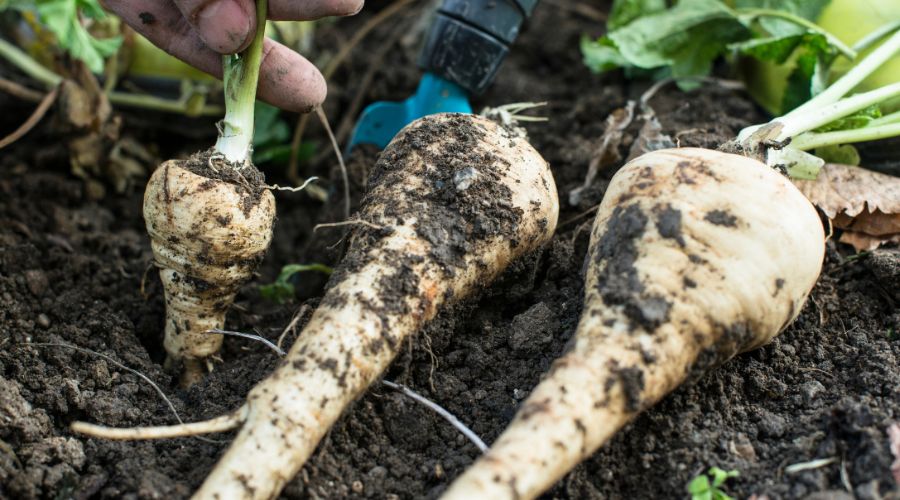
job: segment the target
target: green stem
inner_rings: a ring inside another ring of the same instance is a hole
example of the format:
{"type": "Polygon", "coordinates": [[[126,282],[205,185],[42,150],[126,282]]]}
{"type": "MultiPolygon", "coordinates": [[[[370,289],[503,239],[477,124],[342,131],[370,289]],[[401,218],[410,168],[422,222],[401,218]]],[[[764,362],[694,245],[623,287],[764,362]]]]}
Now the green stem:
{"type": "Polygon", "coordinates": [[[114,91],[107,93],[108,100],[114,105],[140,108],[186,115],[189,116],[221,116],[224,111],[223,107],[219,105],[208,104],[197,110],[189,109],[187,99],[172,100],[160,98],[152,95],[144,94],[138,94],[114,91]]]}
{"type": "Polygon", "coordinates": [[[811,31],[822,35],[845,56],[849,59],[855,59],[856,52],[838,39],[833,35],[812,22],[804,18],[788,12],[770,9],[758,9],[748,8],[746,9],[737,9],[736,12],[740,15],[746,15],[754,17],[770,17],[783,19],[792,22],[805,28],[811,31]]]}
{"type": "Polygon", "coordinates": [[[223,155],[229,162],[240,165],[249,160],[252,143],[254,124],[254,110],[259,72],[265,35],[267,0],[256,0],[256,9],[257,29],[253,40],[247,49],[239,54],[223,56],[223,76],[226,113],[223,123],[223,128],[214,149],[223,155]]]}
{"type": "MultiPolygon", "coordinates": [[[[48,89],[55,87],[63,81],[62,77],[48,69],[36,61],[32,57],[10,42],[0,38],[0,57],[8,61],[28,76],[41,84],[48,89]]],[[[110,102],[115,105],[135,107],[173,113],[187,114],[188,109],[186,99],[170,100],[148,95],[135,94],[122,92],[109,92],[107,96],[110,102]]],[[[202,116],[221,116],[222,110],[220,106],[208,105],[200,109],[196,114],[202,116]]]]}
{"type": "Polygon", "coordinates": [[[56,86],[63,80],[62,77],[51,71],[43,66],[26,53],[12,43],[0,38],[0,55],[28,76],[36,80],[46,87],[51,88],[56,86]]]}
{"type": "Polygon", "coordinates": [[[852,48],[858,52],[862,52],[878,42],[883,38],[899,30],[900,30],[900,21],[895,21],[885,24],[856,42],[852,48]]]}
{"type": "MultiPolygon", "coordinates": [[[[780,140],[811,130],[873,104],[878,104],[890,98],[892,93],[891,88],[896,89],[896,84],[889,85],[868,93],[856,95],[845,99],[841,98],[900,51],[900,31],[898,31],[844,75],[822,92],[787,114],[771,121],[784,124],[780,136],[780,140]],[[855,105],[861,102],[866,103],[861,108],[855,105]],[[872,99],[873,95],[880,99],[872,99]]],[[[742,130],[738,135],[737,140],[742,143],[748,139],[764,125],[753,125],[742,130]]]]}
{"type": "Polygon", "coordinates": [[[856,129],[845,130],[821,133],[807,133],[796,136],[791,143],[791,147],[804,151],[825,146],[870,141],[888,138],[900,135],[900,123],[892,123],[875,127],[869,126],[856,129]]]}
{"type": "Polygon", "coordinates": [[[815,129],[873,105],[878,104],[900,95],[900,81],[871,91],[849,97],[823,107],[816,108],[799,115],[792,113],[773,121],[782,123],[782,128],[777,140],[784,140],[815,129]]]}

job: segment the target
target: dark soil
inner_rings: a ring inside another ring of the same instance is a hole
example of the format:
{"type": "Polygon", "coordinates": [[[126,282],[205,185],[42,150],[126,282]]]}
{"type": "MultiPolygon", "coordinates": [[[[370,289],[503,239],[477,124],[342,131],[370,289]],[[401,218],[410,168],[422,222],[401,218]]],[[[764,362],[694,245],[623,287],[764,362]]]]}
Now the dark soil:
{"type": "MultiPolygon", "coordinates": [[[[70,172],[66,150],[49,119],[0,157],[0,496],[10,498],[185,498],[196,488],[222,452],[231,435],[152,442],[114,442],[73,436],[67,425],[76,420],[120,426],[174,423],[172,411],[148,383],[107,359],[53,344],[66,344],[99,352],[155,381],[186,422],[216,416],[238,406],[249,389],[275,366],[277,359],[267,348],[243,339],[229,339],[212,376],[189,390],[178,389],[177,376],[162,369],[163,298],[141,217],[141,189],[97,198],[70,172]]],[[[887,427],[900,419],[900,249],[887,249],[852,258],[848,249],[830,244],[825,272],[797,322],[770,345],[734,359],[652,408],[549,491],[547,498],[686,498],[686,483],[712,465],[741,471],[725,488],[738,498],[842,498],[875,499],[899,495],[891,477],[887,427]],[[830,458],[826,466],[788,474],[787,465],[830,458]]],[[[529,125],[530,140],[552,165],[563,204],[557,237],[541,253],[518,262],[478,298],[441,313],[395,361],[384,378],[408,385],[456,415],[487,442],[494,440],[571,336],[581,308],[581,273],[592,207],[599,202],[612,171],[605,171],[576,206],[567,205],[568,192],[581,184],[608,114],[645,91],[647,83],[626,83],[619,75],[593,76],[581,65],[577,42],[582,33],[599,34],[602,23],[571,0],[541,3],[491,90],[474,105],[546,100],[549,123],[529,125]]],[[[283,492],[285,498],[433,498],[478,455],[476,448],[443,420],[408,398],[377,383],[334,427],[296,479],[283,492]]],[[[303,194],[280,193],[275,242],[256,280],[245,287],[228,317],[228,327],[276,340],[297,312],[300,328],[320,298],[325,278],[304,272],[296,301],[282,306],[261,298],[257,286],[274,280],[282,264],[338,261],[342,229],[312,231],[313,223],[341,218],[340,176],[332,175],[336,202],[322,205],[303,194]]],[[[334,121],[343,119],[374,56],[368,48],[392,43],[364,95],[364,101],[405,97],[416,84],[414,28],[419,9],[382,24],[334,77],[326,109],[334,121]]],[[[687,94],[665,87],[652,102],[664,129],[682,145],[716,146],[763,115],[741,92],[710,86],[687,94]]],[[[184,156],[213,142],[210,136],[187,143],[182,133],[213,124],[126,111],[123,128],[159,148],[160,156],[184,156]]],[[[371,1],[361,15],[319,28],[319,49],[333,51],[387,2],[371,1]]],[[[0,94],[2,135],[16,127],[31,107],[0,94]]],[[[358,158],[349,161],[354,207],[373,163],[358,158]]],[[[331,159],[304,166],[304,176],[334,174],[331,159]]],[[[621,148],[624,156],[640,125],[628,129],[621,148]]],[[[281,172],[265,171],[271,183],[280,181],[281,172]]],[[[313,127],[309,133],[324,144],[322,133],[313,127]]],[[[288,332],[286,346],[295,338],[299,328],[288,332]]]]}

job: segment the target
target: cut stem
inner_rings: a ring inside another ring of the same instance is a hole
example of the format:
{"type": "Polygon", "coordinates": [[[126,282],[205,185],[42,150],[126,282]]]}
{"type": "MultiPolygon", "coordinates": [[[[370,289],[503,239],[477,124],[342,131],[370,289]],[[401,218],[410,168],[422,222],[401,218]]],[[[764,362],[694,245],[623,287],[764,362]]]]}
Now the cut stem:
{"type": "Polygon", "coordinates": [[[223,128],[214,149],[224,155],[229,162],[241,165],[249,159],[254,129],[254,109],[265,34],[267,7],[267,0],[256,0],[256,8],[257,28],[253,40],[247,49],[237,54],[223,56],[223,78],[226,113],[223,122],[223,128]]]}

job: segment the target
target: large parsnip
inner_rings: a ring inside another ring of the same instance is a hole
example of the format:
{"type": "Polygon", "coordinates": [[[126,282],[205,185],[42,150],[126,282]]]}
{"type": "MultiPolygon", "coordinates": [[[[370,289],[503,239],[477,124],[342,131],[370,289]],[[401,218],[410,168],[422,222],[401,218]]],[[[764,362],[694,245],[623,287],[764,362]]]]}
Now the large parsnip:
{"type": "Polygon", "coordinates": [[[594,222],[585,286],[585,304],[572,349],[555,362],[549,373],[526,400],[508,428],[473,466],[453,483],[443,498],[455,500],[533,498],[551,486],[580,461],[590,455],[625,424],[687,380],[697,376],[738,354],[769,342],[796,317],[818,277],[824,257],[824,231],[815,209],[787,178],[758,161],[741,156],[702,149],[687,148],[663,150],[643,155],[623,167],[612,179],[594,222]]]}

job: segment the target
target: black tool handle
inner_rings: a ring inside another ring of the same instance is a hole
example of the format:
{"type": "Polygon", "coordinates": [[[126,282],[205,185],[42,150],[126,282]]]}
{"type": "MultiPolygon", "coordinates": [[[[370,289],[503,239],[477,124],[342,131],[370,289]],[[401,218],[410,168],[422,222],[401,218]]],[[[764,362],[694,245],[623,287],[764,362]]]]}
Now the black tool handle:
{"type": "Polygon", "coordinates": [[[492,81],[516,37],[523,22],[531,13],[538,0],[443,0],[427,35],[419,60],[419,65],[425,70],[436,74],[461,86],[472,94],[481,94],[492,81]]]}

